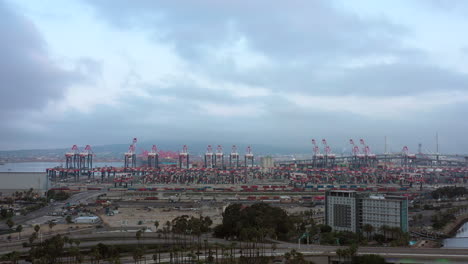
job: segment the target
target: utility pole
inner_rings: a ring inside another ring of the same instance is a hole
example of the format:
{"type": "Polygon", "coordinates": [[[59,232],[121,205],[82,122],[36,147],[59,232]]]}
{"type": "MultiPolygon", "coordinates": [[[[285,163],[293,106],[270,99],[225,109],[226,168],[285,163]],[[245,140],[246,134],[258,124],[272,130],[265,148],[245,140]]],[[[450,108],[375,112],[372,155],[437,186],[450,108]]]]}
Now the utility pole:
{"type": "Polygon", "coordinates": [[[387,136],[385,136],[384,139],[384,154],[387,154],[387,136]]]}
{"type": "Polygon", "coordinates": [[[438,132],[436,132],[436,154],[439,154],[439,145],[438,136],[438,132]]]}

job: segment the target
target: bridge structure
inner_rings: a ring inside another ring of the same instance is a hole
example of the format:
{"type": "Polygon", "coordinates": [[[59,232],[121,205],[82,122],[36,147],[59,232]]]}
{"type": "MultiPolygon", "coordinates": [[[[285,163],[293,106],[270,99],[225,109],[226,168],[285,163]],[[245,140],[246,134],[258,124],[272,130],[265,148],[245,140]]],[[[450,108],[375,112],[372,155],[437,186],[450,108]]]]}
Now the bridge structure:
{"type": "Polygon", "coordinates": [[[433,167],[464,167],[468,166],[468,156],[449,154],[410,154],[406,152],[401,153],[383,154],[376,154],[371,156],[363,154],[356,154],[340,156],[335,156],[333,162],[327,162],[327,160],[316,154],[310,159],[296,160],[282,160],[274,162],[276,166],[290,166],[316,168],[331,168],[337,166],[342,166],[347,165],[353,168],[376,167],[380,165],[395,164],[401,165],[403,167],[414,167],[418,166],[433,167]]]}

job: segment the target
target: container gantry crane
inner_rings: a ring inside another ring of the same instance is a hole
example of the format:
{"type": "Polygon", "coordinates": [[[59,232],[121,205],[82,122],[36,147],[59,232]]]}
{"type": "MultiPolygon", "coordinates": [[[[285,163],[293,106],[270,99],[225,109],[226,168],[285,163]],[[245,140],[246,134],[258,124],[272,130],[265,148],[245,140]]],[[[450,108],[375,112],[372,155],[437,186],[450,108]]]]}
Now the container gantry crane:
{"type": "Polygon", "coordinates": [[[350,139],[350,143],[352,146],[352,154],[351,167],[355,168],[359,168],[361,165],[361,157],[363,156],[360,152],[359,146],[358,146],[355,144],[353,139],[350,139]]]}
{"type": "Polygon", "coordinates": [[[218,145],[217,148],[215,155],[215,159],[214,161],[215,167],[218,167],[223,168],[224,166],[224,156],[223,149],[221,145],[218,145]],[[219,163],[221,164],[218,164],[219,163]]]}
{"type": "Polygon", "coordinates": [[[66,164],[66,168],[69,169],[74,169],[79,168],[78,163],[79,165],[79,150],[77,145],[73,145],[70,152],[65,153],[66,164]]]}
{"type": "Polygon", "coordinates": [[[336,158],[335,154],[331,153],[331,149],[329,145],[327,143],[326,139],[322,139],[322,143],[324,146],[324,150],[325,156],[324,154],[325,160],[325,167],[334,167],[335,165],[335,158],[336,158]]]}
{"type": "Polygon", "coordinates": [[[187,145],[183,145],[182,151],[179,154],[179,168],[183,168],[185,162],[185,168],[189,169],[188,168],[190,167],[189,158],[188,148],[187,145]]]}
{"type": "Polygon", "coordinates": [[[364,162],[365,166],[370,167],[375,167],[377,164],[377,160],[376,155],[372,153],[370,147],[365,143],[364,139],[360,139],[360,143],[362,146],[363,153],[364,157],[364,162]]]}
{"type": "Polygon", "coordinates": [[[133,138],[132,144],[129,146],[128,153],[127,151],[124,155],[124,168],[135,168],[136,166],[136,148],[137,138],[133,138]]]}
{"type": "Polygon", "coordinates": [[[409,167],[413,165],[416,158],[416,155],[414,154],[410,154],[409,149],[407,146],[404,146],[402,149],[402,157],[403,155],[402,162],[402,166],[405,170],[405,172],[408,168],[409,167]]]}
{"type": "Polygon", "coordinates": [[[253,167],[254,167],[254,153],[253,155],[251,146],[249,146],[246,148],[245,159],[245,167],[249,167],[249,163],[249,161],[251,165],[250,166],[253,167]]]}
{"type": "Polygon", "coordinates": [[[323,161],[324,155],[320,153],[320,149],[317,144],[315,139],[312,139],[312,143],[314,147],[313,148],[313,167],[318,167],[322,165],[323,161]]]}
{"type": "Polygon", "coordinates": [[[153,168],[159,168],[159,155],[158,150],[156,145],[153,145],[151,150],[148,154],[148,167],[153,168]]]}
{"type": "Polygon", "coordinates": [[[205,168],[212,168],[213,166],[213,150],[211,145],[208,145],[207,148],[207,150],[204,156],[204,162],[205,168]]]}
{"type": "Polygon", "coordinates": [[[235,163],[235,167],[239,167],[239,153],[237,151],[237,146],[233,144],[230,155],[229,156],[229,165],[232,169],[233,165],[233,160],[235,163]]]}
{"type": "Polygon", "coordinates": [[[80,169],[92,169],[93,159],[93,154],[92,149],[90,145],[86,145],[86,146],[83,152],[80,153],[80,169]]]}

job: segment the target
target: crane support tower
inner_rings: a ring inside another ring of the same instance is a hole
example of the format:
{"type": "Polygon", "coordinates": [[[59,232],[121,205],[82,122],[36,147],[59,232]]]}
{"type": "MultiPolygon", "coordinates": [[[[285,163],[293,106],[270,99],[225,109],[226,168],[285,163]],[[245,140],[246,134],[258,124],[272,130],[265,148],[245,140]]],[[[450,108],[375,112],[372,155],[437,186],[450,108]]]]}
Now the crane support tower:
{"type": "Polygon", "coordinates": [[[376,167],[377,163],[377,159],[375,154],[372,153],[369,146],[365,143],[364,139],[360,139],[360,144],[362,145],[363,157],[363,163],[362,165],[366,167],[376,167]]]}
{"type": "Polygon", "coordinates": [[[224,156],[223,149],[221,145],[218,145],[217,148],[215,155],[214,163],[215,167],[222,168],[224,168],[224,156]]]}
{"type": "Polygon", "coordinates": [[[81,153],[80,154],[80,160],[81,168],[88,169],[92,169],[93,167],[93,158],[94,154],[90,145],[86,145],[86,146],[83,152],[81,153]]]}
{"type": "Polygon", "coordinates": [[[404,146],[402,150],[402,158],[401,160],[402,164],[401,164],[404,169],[405,167],[405,171],[410,167],[412,167],[415,163],[416,159],[416,155],[414,154],[410,154],[409,149],[407,146],[404,146]]]}
{"type": "Polygon", "coordinates": [[[232,169],[233,165],[233,161],[235,167],[239,167],[239,152],[238,154],[236,145],[233,145],[231,151],[230,155],[229,156],[229,165],[232,169]]]}
{"type": "Polygon", "coordinates": [[[313,148],[313,167],[323,167],[324,155],[320,153],[320,149],[315,139],[312,139],[312,143],[314,147],[313,148]]]}
{"type": "Polygon", "coordinates": [[[73,145],[70,152],[68,152],[65,154],[66,166],[67,169],[78,169],[79,167],[79,150],[77,145],[73,145]]]}
{"type": "Polygon", "coordinates": [[[249,167],[249,162],[251,167],[254,167],[254,154],[252,152],[251,146],[249,146],[246,148],[245,159],[245,167],[249,167]]]}
{"type": "Polygon", "coordinates": [[[188,169],[190,167],[189,158],[188,148],[187,145],[184,145],[182,150],[179,154],[179,168],[184,168],[184,167],[188,169]]]}
{"type": "Polygon", "coordinates": [[[136,148],[137,138],[133,138],[132,144],[129,146],[129,150],[124,155],[124,168],[135,168],[136,166],[136,148]]]}
{"type": "Polygon", "coordinates": [[[327,167],[335,167],[336,155],[331,152],[331,148],[330,147],[327,143],[326,139],[322,139],[322,143],[324,146],[324,154],[325,152],[324,159],[324,166],[327,167]]]}
{"type": "Polygon", "coordinates": [[[159,168],[159,155],[158,150],[156,145],[153,145],[151,150],[148,154],[148,167],[153,168],[159,168]]]}
{"type": "Polygon", "coordinates": [[[204,164],[205,168],[213,168],[213,150],[211,145],[208,145],[207,148],[207,150],[204,156],[204,164]]]}
{"type": "Polygon", "coordinates": [[[360,168],[361,166],[362,154],[360,154],[360,151],[359,146],[355,145],[354,140],[352,139],[350,139],[350,143],[352,146],[352,157],[350,163],[350,167],[353,168],[360,168]]]}
{"type": "Polygon", "coordinates": [[[79,157],[79,177],[83,173],[88,176],[89,179],[91,176],[92,165],[93,159],[93,153],[90,145],[86,145],[86,146],[83,152],[80,152],[79,157]]]}

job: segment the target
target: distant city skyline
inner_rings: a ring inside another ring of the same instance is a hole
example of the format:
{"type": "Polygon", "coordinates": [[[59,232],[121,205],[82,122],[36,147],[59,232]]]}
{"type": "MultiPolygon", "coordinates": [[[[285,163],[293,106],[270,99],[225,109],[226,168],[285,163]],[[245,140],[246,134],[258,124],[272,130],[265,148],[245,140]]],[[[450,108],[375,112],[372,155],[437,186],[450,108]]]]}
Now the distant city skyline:
{"type": "Polygon", "coordinates": [[[319,1],[294,0],[286,2],[256,1],[167,1],[81,0],[59,1],[0,0],[0,58],[0,116],[2,123],[0,134],[0,150],[69,148],[73,144],[94,146],[129,143],[133,136],[156,145],[166,142],[185,144],[213,144],[264,145],[279,149],[301,150],[305,153],[312,148],[311,139],[327,139],[333,150],[349,148],[348,140],[364,138],[375,153],[384,152],[384,136],[393,152],[407,145],[414,154],[418,151],[418,144],[423,143],[423,152],[435,152],[435,134],[439,134],[440,153],[468,153],[466,114],[468,110],[468,39],[466,35],[468,3],[464,1],[395,1],[345,0],[319,1]]]}

